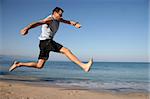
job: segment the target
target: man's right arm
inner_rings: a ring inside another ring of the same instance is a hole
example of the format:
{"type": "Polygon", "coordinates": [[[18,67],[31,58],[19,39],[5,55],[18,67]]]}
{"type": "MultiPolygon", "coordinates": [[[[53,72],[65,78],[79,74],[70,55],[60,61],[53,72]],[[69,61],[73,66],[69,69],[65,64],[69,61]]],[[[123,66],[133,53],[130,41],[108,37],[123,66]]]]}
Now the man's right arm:
{"type": "Polygon", "coordinates": [[[51,18],[46,18],[37,22],[34,22],[30,24],[20,31],[20,32],[22,35],[26,35],[28,33],[29,29],[31,29],[44,24],[50,24],[51,20],[51,18]]]}

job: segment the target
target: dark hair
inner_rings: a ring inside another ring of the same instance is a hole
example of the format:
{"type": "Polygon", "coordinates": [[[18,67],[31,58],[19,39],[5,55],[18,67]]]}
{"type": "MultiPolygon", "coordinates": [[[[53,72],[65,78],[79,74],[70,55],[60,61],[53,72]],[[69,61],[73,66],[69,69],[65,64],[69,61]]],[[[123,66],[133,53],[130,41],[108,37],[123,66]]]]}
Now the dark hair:
{"type": "Polygon", "coordinates": [[[61,10],[63,12],[64,12],[62,8],[58,7],[56,7],[55,9],[54,7],[52,14],[56,11],[57,12],[59,12],[61,10]]]}

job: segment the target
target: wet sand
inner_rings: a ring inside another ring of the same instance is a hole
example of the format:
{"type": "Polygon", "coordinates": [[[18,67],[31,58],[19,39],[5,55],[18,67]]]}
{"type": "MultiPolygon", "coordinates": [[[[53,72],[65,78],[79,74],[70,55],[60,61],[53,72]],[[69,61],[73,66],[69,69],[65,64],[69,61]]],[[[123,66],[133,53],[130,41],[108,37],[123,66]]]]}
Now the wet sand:
{"type": "Polygon", "coordinates": [[[28,84],[28,83],[17,82],[13,81],[14,82],[6,81],[0,81],[0,95],[1,99],[150,99],[149,95],[145,93],[116,93],[104,92],[100,92],[88,90],[83,90],[79,88],[68,88],[56,86],[49,85],[51,86],[45,86],[37,84],[32,83],[28,84]]]}

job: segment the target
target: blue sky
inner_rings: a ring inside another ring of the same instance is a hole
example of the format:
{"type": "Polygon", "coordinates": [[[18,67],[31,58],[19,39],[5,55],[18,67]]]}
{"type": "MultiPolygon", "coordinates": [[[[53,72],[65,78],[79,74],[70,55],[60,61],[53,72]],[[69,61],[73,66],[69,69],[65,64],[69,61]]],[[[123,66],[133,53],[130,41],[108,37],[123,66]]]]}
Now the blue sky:
{"type": "MultiPolygon", "coordinates": [[[[41,27],[35,28],[29,31],[29,34],[23,37],[19,33],[20,30],[32,22],[34,22],[44,18],[50,14],[53,8],[57,6],[61,7],[65,10],[63,15],[64,19],[76,21],[80,22],[83,28],[77,29],[75,27],[64,24],[61,24],[59,29],[54,39],[58,42],[69,48],[76,55],[82,60],[87,60],[92,57],[93,57],[95,61],[134,61],[138,62],[143,61],[148,61],[148,46],[148,0],[0,0],[0,8],[1,6],[0,15],[0,31],[1,42],[0,51],[0,55],[9,55],[22,56],[33,57],[38,58],[39,50],[38,46],[39,42],[38,37],[41,32],[41,27]]],[[[60,54],[51,52],[49,60],[68,60],[66,57],[60,54]]]]}

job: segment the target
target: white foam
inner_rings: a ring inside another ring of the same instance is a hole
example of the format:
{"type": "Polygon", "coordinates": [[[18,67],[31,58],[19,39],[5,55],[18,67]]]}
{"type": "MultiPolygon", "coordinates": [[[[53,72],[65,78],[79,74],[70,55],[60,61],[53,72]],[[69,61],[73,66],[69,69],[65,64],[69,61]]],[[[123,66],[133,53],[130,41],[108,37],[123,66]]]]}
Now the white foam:
{"type": "Polygon", "coordinates": [[[76,86],[85,87],[89,89],[93,89],[106,90],[111,90],[126,91],[136,91],[134,92],[139,91],[143,91],[150,92],[149,88],[147,87],[149,86],[142,83],[128,82],[102,82],[86,81],[75,81],[71,80],[73,81],[69,81],[69,83],[65,82],[61,83],[63,82],[59,82],[55,83],[58,85],[69,86],[76,86]]]}

